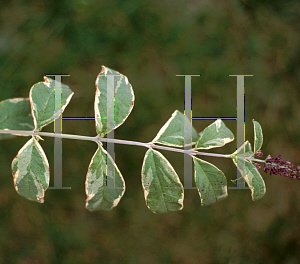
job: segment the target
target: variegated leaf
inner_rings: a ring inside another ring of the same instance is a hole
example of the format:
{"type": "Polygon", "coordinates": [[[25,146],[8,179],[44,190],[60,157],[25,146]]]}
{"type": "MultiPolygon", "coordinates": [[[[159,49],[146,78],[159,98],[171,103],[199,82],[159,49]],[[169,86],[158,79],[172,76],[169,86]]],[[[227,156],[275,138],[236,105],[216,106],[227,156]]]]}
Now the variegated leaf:
{"type": "Polygon", "coordinates": [[[14,159],[12,163],[12,173],[13,175],[15,188],[18,193],[28,199],[42,203],[44,202],[44,195],[45,191],[49,186],[49,164],[46,156],[42,148],[36,139],[32,138],[21,148],[17,155],[14,159]]]}
{"type": "Polygon", "coordinates": [[[68,86],[61,83],[57,83],[50,78],[44,76],[45,82],[40,82],[32,86],[29,95],[30,100],[31,104],[31,109],[35,127],[38,130],[52,122],[60,116],[70,101],[74,93],[70,90],[68,86]],[[54,94],[55,96],[55,87],[57,91],[61,89],[61,111],[54,111],[55,107],[54,101],[55,101],[54,94]]]}
{"type": "Polygon", "coordinates": [[[170,211],[177,211],[183,209],[184,190],[179,178],[176,172],[172,166],[164,156],[159,152],[155,150],[150,148],[146,153],[144,159],[142,169],[142,185],[144,190],[144,194],[147,206],[153,213],[166,213],[170,211]]]}
{"type": "Polygon", "coordinates": [[[224,199],[228,196],[227,189],[227,180],[225,176],[222,171],[212,164],[195,157],[193,157],[194,162],[195,174],[195,183],[199,193],[201,200],[201,205],[203,206],[212,204],[216,202],[224,199]]]}
{"type": "Polygon", "coordinates": [[[224,122],[220,119],[219,119],[204,129],[201,134],[197,142],[196,143],[195,149],[209,149],[217,147],[221,147],[230,142],[234,140],[234,136],[232,132],[227,128],[224,122]]]}
{"type": "MultiPolygon", "coordinates": [[[[0,102],[0,130],[6,130],[4,129],[13,130],[27,130],[29,131],[34,129],[33,119],[31,113],[31,108],[29,98],[15,98],[9,99],[0,102]]],[[[10,138],[14,135],[8,134],[0,134],[0,139],[10,138]]]]}
{"type": "Polygon", "coordinates": [[[99,146],[93,157],[89,166],[85,184],[87,197],[86,204],[86,208],[91,211],[102,210],[109,210],[116,206],[117,206],[125,191],[125,183],[121,173],[111,157],[102,146],[99,146]],[[114,172],[107,172],[107,162],[111,162],[114,168],[114,172]]]}
{"type": "Polygon", "coordinates": [[[134,104],[134,95],[133,90],[131,85],[128,81],[127,77],[120,73],[104,66],[102,66],[102,69],[98,76],[96,80],[96,92],[94,105],[95,113],[95,122],[97,134],[103,137],[111,131],[115,129],[121,125],[126,120],[133,108],[134,104]]]}
{"type": "MultiPolygon", "coordinates": [[[[184,114],[177,110],[175,110],[171,117],[160,130],[157,135],[153,140],[152,142],[154,143],[158,143],[163,145],[179,147],[184,147],[185,143],[185,127],[190,126],[191,126],[191,124],[184,114]]],[[[191,127],[192,133],[191,143],[195,143],[197,141],[198,137],[197,131],[196,131],[194,127],[191,127]]]]}

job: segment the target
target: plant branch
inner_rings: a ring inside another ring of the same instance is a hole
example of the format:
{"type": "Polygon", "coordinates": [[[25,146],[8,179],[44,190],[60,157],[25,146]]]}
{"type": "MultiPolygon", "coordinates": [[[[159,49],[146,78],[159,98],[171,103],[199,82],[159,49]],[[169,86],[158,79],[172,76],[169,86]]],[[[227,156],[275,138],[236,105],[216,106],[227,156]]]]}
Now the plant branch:
{"type": "Polygon", "coordinates": [[[95,137],[84,136],[67,134],[55,133],[44,132],[34,131],[36,130],[30,131],[12,130],[0,130],[0,135],[1,133],[6,134],[10,134],[18,136],[45,136],[59,138],[74,139],[81,140],[85,140],[97,142],[95,137]]]}
{"type": "Polygon", "coordinates": [[[134,141],[122,140],[118,139],[102,138],[98,135],[94,137],[76,135],[56,133],[42,132],[37,131],[33,130],[33,131],[10,130],[9,130],[0,130],[0,135],[1,133],[6,134],[10,134],[20,136],[46,136],[50,137],[70,139],[85,140],[96,142],[96,143],[101,142],[113,143],[129,145],[141,146],[149,148],[163,149],[164,150],[182,153],[190,155],[190,156],[195,155],[210,156],[215,157],[230,158],[230,155],[210,153],[200,152],[196,151],[192,149],[187,150],[169,147],[164,146],[156,145],[151,142],[147,143],[138,142],[134,141]]]}
{"type": "Polygon", "coordinates": [[[253,159],[250,160],[252,161],[258,162],[265,163],[265,160],[256,159],[253,158],[253,159]]]}

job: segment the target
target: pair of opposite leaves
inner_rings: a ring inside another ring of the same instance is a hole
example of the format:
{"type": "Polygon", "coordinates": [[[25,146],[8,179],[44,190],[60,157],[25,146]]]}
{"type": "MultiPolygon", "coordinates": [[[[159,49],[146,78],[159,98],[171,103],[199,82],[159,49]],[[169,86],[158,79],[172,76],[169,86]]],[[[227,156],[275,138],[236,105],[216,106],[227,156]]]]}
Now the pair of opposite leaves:
{"type": "MultiPolygon", "coordinates": [[[[44,77],[45,81],[34,84],[30,90],[29,99],[23,98],[17,98],[5,100],[0,103],[0,109],[1,113],[0,122],[0,129],[5,130],[35,130],[39,131],[45,126],[57,119],[64,110],[74,93],[70,90],[68,86],[60,83],[56,85],[56,87],[61,87],[61,111],[56,111],[53,115],[55,90],[55,83],[51,78],[44,77]]],[[[121,125],[125,120],[133,108],[134,97],[132,88],[125,76],[117,72],[103,66],[96,80],[95,117],[97,133],[102,137],[111,130],[121,125]],[[107,93],[108,89],[114,91],[113,82],[108,85],[107,79],[115,75],[115,96],[116,106],[114,109],[113,104],[106,102],[111,102],[115,98],[107,98],[112,95],[107,93]],[[115,117],[112,121],[115,125],[114,127],[104,117],[115,110],[115,117]]],[[[44,192],[49,186],[49,166],[47,158],[42,148],[34,136],[20,150],[12,163],[12,169],[15,187],[19,194],[31,200],[40,202],[44,202],[44,192]]],[[[100,145],[94,156],[99,152],[106,156],[106,152],[100,145]]],[[[8,138],[14,135],[1,134],[1,138],[8,138]]],[[[87,176],[86,185],[88,191],[89,180],[87,176]]],[[[89,168],[88,176],[93,171],[89,168]]]]}

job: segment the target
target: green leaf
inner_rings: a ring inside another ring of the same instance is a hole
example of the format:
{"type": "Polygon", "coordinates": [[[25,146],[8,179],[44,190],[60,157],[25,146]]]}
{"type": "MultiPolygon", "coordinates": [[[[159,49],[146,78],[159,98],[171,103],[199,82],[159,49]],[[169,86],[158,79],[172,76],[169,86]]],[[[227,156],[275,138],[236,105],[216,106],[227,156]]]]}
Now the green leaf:
{"type": "Polygon", "coordinates": [[[264,181],[260,174],[254,165],[245,158],[250,157],[254,155],[253,151],[251,149],[251,145],[247,140],[237,151],[232,154],[231,153],[231,158],[243,177],[250,188],[251,190],[252,199],[253,201],[257,200],[261,198],[265,195],[266,189],[264,181]]]}
{"type": "Polygon", "coordinates": [[[262,129],[260,125],[257,121],[251,120],[253,121],[254,129],[254,153],[256,153],[262,146],[263,142],[263,138],[262,129]]]}
{"type": "Polygon", "coordinates": [[[181,210],[183,207],[184,192],[183,187],[177,174],[172,166],[164,156],[159,152],[150,148],[146,153],[144,159],[142,167],[142,184],[145,198],[147,206],[153,213],[166,213],[170,211],[174,211],[181,210]]]}
{"type": "MultiPolygon", "coordinates": [[[[184,147],[185,140],[184,139],[184,127],[186,126],[190,126],[191,124],[184,114],[177,110],[175,110],[171,117],[160,130],[157,135],[153,140],[152,142],[154,143],[158,143],[163,145],[179,147],[184,147]]],[[[192,127],[192,143],[195,143],[197,141],[198,137],[197,131],[192,127]]]]}
{"type": "Polygon", "coordinates": [[[21,148],[17,155],[14,159],[12,163],[12,173],[13,175],[15,188],[18,193],[28,199],[42,203],[44,202],[44,195],[45,191],[49,186],[49,166],[47,158],[42,148],[36,139],[32,138],[21,148]]]}
{"type": "Polygon", "coordinates": [[[126,119],[129,115],[133,108],[134,102],[134,95],[133,90],[131,85],[128,81],[127,77],[120,73],[104,66],[102,66],[102,69],[98,76],[96,80],[96,91],[94,109],[95,107],[95,120],[97,133],[102,137],[111,131],[123,124],[126,119]],[[108,118],[109,123],[107,123],[107,116],[112,116],[115,118],[108,118]],[[117,75],[113,79],[113,75],[117,75]]]}
{"type": "Polygon", "coordinates": [[[121,173],[111,157],[102,146],[99,146],[93,157],[89,166],[85,184],[87,197],[86,204],[86,208],[91,211],[102,210],[110,210],[118,204],[123,195],[125,191],[125,183],[121,173]],[[114,175],[107,173],[107,156],[114,167],[114,175]]]}
{"type": "MultiPolygon", "coordinates": [[[[250,157],[254,155],[254,154],[251,148],[251,143],[250,145],[249,141],[245,141],[243,145],[238,148],[235,152],[231,154],[231,157],[234,163],[239,169],[240,170],[244,170],[243,167],[244,169],[243,164],[242,166],[245,157],[250,157]],[[237,165],[238,161],[239,163],[239,168],[237,165]]],[[[244,172],[242,173],[241,171],[241,175],[243,176],[243,179],[245,174],[244,172]]]]}
{"type": "Polygon", "coordinates": [[[54,104],[55,98],[54,87],[55,81],[48,77],[44,77],[45,81],[44,82],[40,82],[32,86],[29,94],[31,104],[32,112],[35,128],[38,130],[52,122],[56,119],[61,115],[71,99],[74,93],[71,91],[67,85],[61,84],[61,87],[56,87],[57,89],[61,89],[62,96],[61,99],[61,111],[57,111],[54,113],[55,106],[54,104]]]}
{"type": "Polygon", "coordinates": [[[232,132],[229,130],[221,119],[219,119],[204,129],[196,143],[195,149],[209,149],[217,147],[221,147],[230,142],[234,140],[234,136],[232,132]]]}
{"type": "Polygon", "coordinates": [[[197,158],[193,157],[195,172],[195,183],[199,193],[201,200],[201,205],[204,206],[212,204],[216,202],[224,199],[228,196],[227,189],[227,180],[225,176],[222,171],[212,164],[197,158]]]}
{"type": "MultiPolygon", "coordinates": [[[[8,99],[0,102],[0,130],[6,130],[4,129],[13,130],[26,130],[30,131],[34,129],[33,119],[31,114],[31,110],[29,98],[16,98],[12,99],[8,99]]],[[[8,134],[0,134],[0,139],[11,138],[15,136],[8,134]]]]}
{"type": "Polygon", "coordinates": [[[238,157],[242,159],[244,159],[244,157],[250,157],[254,155],[253,150],[252,152],[251,143],[250,145],[249,141],[245,141],[243,145],[238,148],[235,152],[231,154],[231,158],[234,159],[236,159],[238,157]]]}
{"type": "Polygon", "coordinates": [[[256,168],[252,163],[247,160],[246,160],[239,158],[238,158],[235,163],[235,159],[234,162],[245,180],[251,191],[252,200],[255,201],[260,199],[265,195],[266,189],[264,181],[260,174],[256,168]]]}

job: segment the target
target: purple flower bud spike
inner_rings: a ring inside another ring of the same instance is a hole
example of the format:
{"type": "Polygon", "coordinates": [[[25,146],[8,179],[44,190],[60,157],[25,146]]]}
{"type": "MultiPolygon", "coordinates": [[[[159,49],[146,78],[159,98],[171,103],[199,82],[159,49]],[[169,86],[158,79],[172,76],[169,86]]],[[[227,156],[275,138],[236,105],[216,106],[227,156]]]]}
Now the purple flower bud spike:
{"type": "Polygon", "coordinates": [[[267,174],[270,169],[270,175],[274,174],[275,175],[279,174],[282,176],[286,177],[290,177],[291,180],[295,179],[299,179],[300,181],[300,165],[296,166],[288,160],[284,162],[285,161],[281,161],[282,159],[281,155],[279,155],[275,158],[274,158],[270,155],[269,154],[265,160],[264,169],[265,174],[266,172],[267,174]]]}

